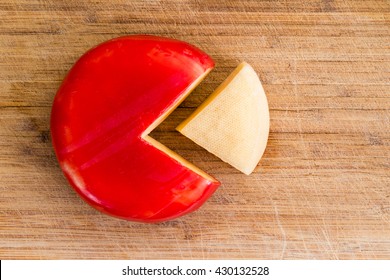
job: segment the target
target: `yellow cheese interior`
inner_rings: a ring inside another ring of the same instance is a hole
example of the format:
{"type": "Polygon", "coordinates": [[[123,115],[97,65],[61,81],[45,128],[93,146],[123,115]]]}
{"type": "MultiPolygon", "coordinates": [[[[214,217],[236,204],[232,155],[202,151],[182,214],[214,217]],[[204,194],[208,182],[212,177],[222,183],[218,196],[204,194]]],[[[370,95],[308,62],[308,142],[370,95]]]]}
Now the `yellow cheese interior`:
{"type": "Polygon", "coordinates": [[[267,143],[269,131],[269,112],[267,99],[260,81],[256,73],[250,65],[243,61],[230,75],[189,118],[180,124],[177,128],[178,131],[199,145],[242,172],[248,175],[254,170],[263,154],[267,143]]]}

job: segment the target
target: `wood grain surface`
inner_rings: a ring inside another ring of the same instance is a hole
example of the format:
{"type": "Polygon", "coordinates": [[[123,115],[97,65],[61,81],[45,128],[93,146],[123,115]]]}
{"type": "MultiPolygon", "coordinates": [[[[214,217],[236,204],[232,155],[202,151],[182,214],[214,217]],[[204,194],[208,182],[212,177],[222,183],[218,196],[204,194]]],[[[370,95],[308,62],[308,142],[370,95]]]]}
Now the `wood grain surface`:
{"type": "Polygon", "coordinates": [[[0,5],[0,259],[240,259],[245,258],[268,259],[390,259],[390,2],[386,0],[231,1],[215,0],[204,1],[192,0],[183,1],[67,0],[1,0],[0,5]],[[115,36],[144,33],[171,37],[191,42],[207,52],[216,60],[216,68],[190,96],[152,135],[164,144],[222,181],[222,186],[200,210],[177,220],[158,224],[133,223],[105,216],[85,204],[68,185],[57,163],[51,144],[49,129],[50,110],[55,93],[68,70],[79,56],[94,45],[115,36]],[[271,125],[268,147],[254,174],[250,176],[243,175],[176,132],[173,128],[195,109],[227,76],[242,60],[250,63],[259,74],[269,100],[271,125]]]}

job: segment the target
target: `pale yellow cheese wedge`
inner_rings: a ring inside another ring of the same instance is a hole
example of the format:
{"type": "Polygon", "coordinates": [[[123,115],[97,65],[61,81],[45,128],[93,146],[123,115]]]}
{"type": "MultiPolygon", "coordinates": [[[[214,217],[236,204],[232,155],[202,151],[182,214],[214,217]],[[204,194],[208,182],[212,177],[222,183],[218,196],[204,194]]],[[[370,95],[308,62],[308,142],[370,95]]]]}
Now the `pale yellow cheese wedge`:
{"type": "Polygon", "coordinates": [[[269,112],[267,99],[260,81],[256,73],[250,65],[244,62],[239,65],[221,85],[211,94],[205,102],[192,113],[190,117],[180,124],[177,128],[178,131],[199,145],[242,172],[248,175],[254,170],[262,156],[266,147],[269,131],[269,112]]]}

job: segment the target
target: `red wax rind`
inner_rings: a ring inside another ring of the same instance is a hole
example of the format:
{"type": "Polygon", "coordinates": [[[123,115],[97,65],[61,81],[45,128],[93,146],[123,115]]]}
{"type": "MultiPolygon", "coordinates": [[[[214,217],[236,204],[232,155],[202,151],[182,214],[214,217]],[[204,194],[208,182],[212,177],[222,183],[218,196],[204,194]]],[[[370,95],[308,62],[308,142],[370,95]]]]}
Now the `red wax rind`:
{"type": "Polygon", "coordinates": [[[133,221],[156,222],[172,219],[190,212],[201,206],[220,184],[217,180],[203,177],[155,147],[142,138],[142,133],[157,119],[169,110],[185,94],[198,78],[214,67],[214,63],[208,55],[192,45],[176,40],[152,36],[143,35],[118,38],[101,44],[90,50],[79,59],[69,72],[58,91],[54,100],[51,117],[51,131],[54,148],[61,167],[69,182],[82,198],[94,207],[108,214],[133,221]]]}

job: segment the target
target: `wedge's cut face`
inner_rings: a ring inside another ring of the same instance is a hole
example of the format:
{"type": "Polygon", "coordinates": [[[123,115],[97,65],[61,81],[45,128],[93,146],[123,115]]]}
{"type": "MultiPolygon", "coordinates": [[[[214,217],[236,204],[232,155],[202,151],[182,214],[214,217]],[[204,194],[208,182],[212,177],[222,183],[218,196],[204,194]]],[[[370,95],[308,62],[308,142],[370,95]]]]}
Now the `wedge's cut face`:
{"type": "Polygon", "coordinates": [[[199,145],[242,172],[248,175],[254,170],[262,156],[266,147],[269,131],[269,112],[267,99],[260,81],[254,69],[248,64],[243,61],[230,75],[208,98],[192,115],[177,127],[178,131],[199,145]]]}
{"type": "Polygon", "coordinates": [[[173,219],[196,209],[221,185],[218,181],[147,135],[168,116],[213,67],[214,63],[210,57],[196,47],[180,41],[152,36],[128,36],[106,42],[90,50],[79,59],[70,71],[58,91],[53,104],[51,119],[51,131],[54,148],[61,167],[70,183],[82,198],[97,209],[114,216],[134,221],[155,222],[173,219]]]}

